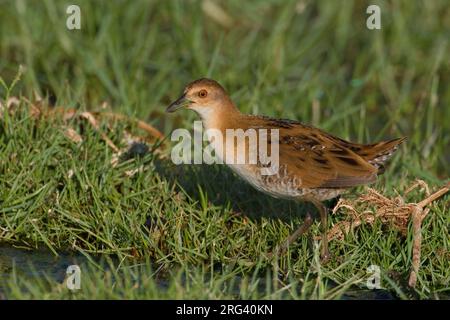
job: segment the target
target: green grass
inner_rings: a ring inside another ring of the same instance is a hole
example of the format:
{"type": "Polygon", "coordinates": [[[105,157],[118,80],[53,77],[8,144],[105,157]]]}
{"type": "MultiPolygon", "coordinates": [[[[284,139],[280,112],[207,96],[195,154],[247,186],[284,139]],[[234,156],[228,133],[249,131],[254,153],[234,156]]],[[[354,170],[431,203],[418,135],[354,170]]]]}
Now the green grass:
{"type": "MultiPolygon", "coordinates": [[[[242,111],[299,120],[316,125],[343,138],[364,142],[403,136],[409,137],[384,175],[374,187],[391,196],[401,192],[418,177],[436,188],[448,181],[450,170],[450,89],[449,35],[450,17],[446,1],[419,2],[353,1],[337,2],[331,1],[281,1],[253,2],[229,1],[220,5],[234,21],[231,28],[221,25],[203,10],[201,1],[135,1],[133,5],[117,1],[79,1],[82,13],[82,31],[70,31],[65,28],[65,2],[0,1],[0,76],[9,87],[22,64],[24,73],[11,91],[0,86],[2,101],[12,94],[32,100],[35,92],[47,98],[49,104],[87,110],[99,110],[104,100],[116,111],[145,120],[167,134],[177,127],[191,128],[195,115],[186,111],[171,115],[164,114],[165,107],[177,97],[186,83],[204,76],[214,78],[224,85],[242,111]],[[378,2],[382,12],[382,30],[373,32],[365,28],[366,6],[378,2]]],[[[197,281],[195,286],[182,285],[176,273],[168,275],[170,290],[158,296],[158,290],[134,296],[130,276],[125,272],[125,283],[108,292],[108,281],[104,286],[104,295],[88,290],[78,295],[83,298],[132,297],[155,298],[195,297],[212,298],[229,297],[230,293],[221,289],[220,277],[250,277],[256,272],[280,275],[286,285],[311,279],[330,280],[345,288],[351,284],[363,287],[367,267],[375,263],[382,268],[384,287],[404,298],[410,297],[404,287],[411,263],[411,237],[404,238],[390,227],[364,225],[341,241],[332,241],[330,250],[339,258],[318,269],[312,236],[301,238],[287,254],[272,262],[266,255],[302,221],[302,214],[311,207],[269,198],[254,190],[221,166],[175,166],[152,153],[111,166],[113,152],[86,122],[73,121],[69,124],[83,136],[83,143],[76,144],[64,137],[61,120],[33,119],[27,111],[27,104],[23,98],[14,116],[3,115],[0,125],[0,242],[33,248],[44,246],[56,254],[60,250],[75,250],[87,255],[112,255],[132,261],[148,258],[156,268],[193,270],[191,278],[201,277],[213,268],[222,270],[213,280],[197,281]],[[202,285],[215,287],[211,296],[202,291],[202,285]],[[142,167],[141,171],[130,177],[127,171],[142,167]]],[[[432,298],[449,291],[449,209],[447,196],[437,202],[424,222],[421,266],[416,294],[422,298],[432,298]]],[[[77,297],[51,286],[36,283],[36,293],[9,293],[11,297],[77,297]]],[[[337,298],[321,285],[321,293],[289,294],[271,297],[272,291],[256,295],[236,294],[236,297],[337,298]]],[[[109,130],[104,123],[101,128],[116,145],[124,147],[124,123],[115,122],[109,130]]],[[[103,281],[104,273],[91,272],[94,283],[103,281]]],[[[420,201],[424,195],[416,192],[408,201],[420,201]]],[[[335,223],[343,217],[333,216],[330,223],[335,223]]],[[[317,222],[311,234],[319,234],[317,222]]],[[[154,286],[150,278],[144,287],[154,286]]]]}

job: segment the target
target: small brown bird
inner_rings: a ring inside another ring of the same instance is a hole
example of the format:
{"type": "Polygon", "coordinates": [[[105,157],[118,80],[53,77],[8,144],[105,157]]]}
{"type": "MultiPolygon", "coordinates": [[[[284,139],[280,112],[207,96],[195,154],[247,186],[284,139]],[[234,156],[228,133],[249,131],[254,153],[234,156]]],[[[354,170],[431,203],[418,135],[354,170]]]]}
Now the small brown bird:
{"type": "MultiPolygon", "coordinates": [[[[259,159],[256,163],[227,163],[237,174],[257,189],[275,197],[310,202],[316,206],[320,214],[322,229],[322,258],[327,260],[329,256],[327,240],[327,210],[322,202],[336,197],[352,187],[375,182],[378,175],[384,173],[384,165],[405,138],[395,139],[366,145],[349,142],[336,137],[321,130],[297,121],[242,114],[237,108],[221,85],[213,80],[204,78],[192,82],[186,86],[182,95],[166,109],[168,113],[184,107],[194,110],[202,118],[203,128],[220,130],[225,138],[227,129],[244,130],[253,129],[258,130],[258,141],[262,141],[259,129],[278,130],[278,141],[267,139],[268,144],[278,143],[278,169],[275,175],[263,175],[260,169],[264,166],[259,159]]],[[[227,144],[225,139],[214,143],[214,136],[210,140],[216,152],[223,155],[230,151],[236,151],[240,144],[244,143],[245,150],[252,148],[249,139],[239,142],[227,144]]],[[[286,248],[310,227],[312,220],[309,214],[305,223],[292,234],[283,245],[282,250],[286,248]]]]}

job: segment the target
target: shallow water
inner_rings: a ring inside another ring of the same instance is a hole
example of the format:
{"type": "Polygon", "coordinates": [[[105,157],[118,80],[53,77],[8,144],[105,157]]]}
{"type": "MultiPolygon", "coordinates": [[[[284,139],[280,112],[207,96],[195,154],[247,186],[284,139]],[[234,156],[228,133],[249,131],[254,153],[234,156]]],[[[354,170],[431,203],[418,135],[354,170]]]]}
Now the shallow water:
{"type": "Polygon", "coordinates": [[[28,249],[20,249],[9,246],[0,246],[0,293],[4,293],[4,284],[13,274],[13,269],[18,277],[27,277],[31,278],[38,277],[49,277],[54,280],[60,282],[64,280],[68,266],[75,264],[84,264],[88,262],[87,258],[79,254],[59,253],[59,256],[55,256],[51,251],[40,249],[26,250],[28,249]]]}
{"type": "MultiPolygon", "coordinates": [[[[43,278],[48,277],[62,284],[66,276],[66,271],[69,266],[76,264],[81,266],[89,263],[88,259],[84,256],[80,254],[62,252],[56,257],[51,251],[43,249],[37,249],[29,250],[16,248],[9,246],[0,246],[0,297],[6,298],[4,284],[9,278],[13,276],[13,269],[17,277],[34,278],[43,278]]],[[[396,299],[396,297],[389,292],[384,290],[365,290],[357,288],[349,291],[341,298],[345,300],[364,299],[396,299]]],[[[162,289],[167,288],[167,279],[158,279],[158,285],[162,289]]],[[[97,260],[101,263],[101,259],[97,260]]]]}

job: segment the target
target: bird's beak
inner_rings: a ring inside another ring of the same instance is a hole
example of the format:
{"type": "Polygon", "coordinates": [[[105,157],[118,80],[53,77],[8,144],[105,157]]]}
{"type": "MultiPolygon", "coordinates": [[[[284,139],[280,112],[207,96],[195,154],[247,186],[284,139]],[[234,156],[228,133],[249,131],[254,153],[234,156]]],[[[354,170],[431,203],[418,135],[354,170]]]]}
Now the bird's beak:
{"type": "Polygon", "coordinates": [[[172,103],[167,107],[166,112],[170,113],[174,112],[179,109],[191,103],[191,101],[186,98],[186,94],[184,94],[177,99],[177,100],[172,103]]]}

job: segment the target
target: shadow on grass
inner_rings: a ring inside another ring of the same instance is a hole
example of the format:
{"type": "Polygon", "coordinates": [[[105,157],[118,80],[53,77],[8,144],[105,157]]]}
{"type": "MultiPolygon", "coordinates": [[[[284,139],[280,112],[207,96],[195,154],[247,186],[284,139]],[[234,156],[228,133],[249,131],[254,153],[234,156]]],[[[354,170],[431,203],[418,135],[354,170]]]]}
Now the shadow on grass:
{"type": "MultiPolygon", "coordinates": [[[[158,173],[170,183],[176,184],[185,191],[187,195],[196,201],[202,202],[202,192],[207,198],[209,203],[215,206],[226,207],[230,207],[235,213],[243,215],[254,221],[259,221],[263,218],[272,219],[278,219],[284,222],[289,222],[296,218],[300,218],[304,219],[308,211],[313,217],[318,218],[318,214],[314,206],[307,202],[297,202],[290,200],[278,199],[257,190],[233,173],[229,168],[224,165],[209,165],[205,164],[197,165],[184,164],[180,165],[175,165],[168,161],[156,160],[155,163],[158,173]]],[[[336,199],[327,203],[329,208],[336,203],[336,199]]]]}

